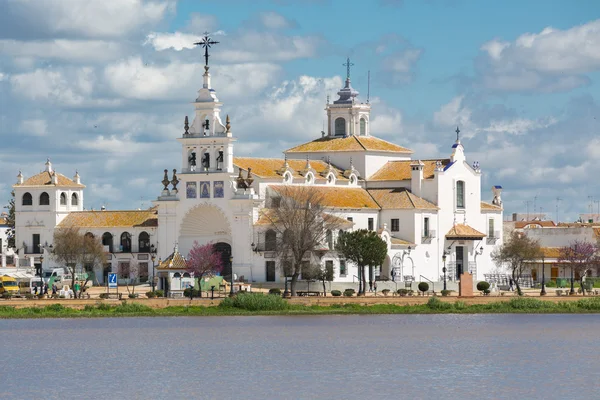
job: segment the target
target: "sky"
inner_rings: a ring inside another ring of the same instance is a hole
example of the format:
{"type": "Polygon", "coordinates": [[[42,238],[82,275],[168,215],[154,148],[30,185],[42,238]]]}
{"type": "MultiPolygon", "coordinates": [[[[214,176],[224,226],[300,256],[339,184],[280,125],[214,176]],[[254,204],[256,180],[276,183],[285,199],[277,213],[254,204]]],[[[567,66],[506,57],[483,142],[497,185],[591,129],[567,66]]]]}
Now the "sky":
{"type": "Polygon", "coordinates": [[[325,118],[324,106],[328,95],[335,99],[346,72],[343,62],[350,56],[352,85],[365,101],[370,70],[371,134],[414,150],[414,158],[448,158],[458,125],[468,161],[479,161],[482,171],[482,200],[492,200],[491,186],[502,185],[505,217],[514,212],[544,212],[549,218],[570,221],[600,206],[599,82],[600,74],[600,2],[593,0],[542,1],[414,0],[253,0],[98,0],[0,0],[0,199],[8,199],[20,169],[26,178],[43,170],[48,156],[57,171],[71,178],[77,169],[86,188],[85,208],[131,209],[146,208],[160,194],[163,169],[181,168],[180,144],[174,139],[182,135],[184,117],[193,115],[193,104],[202,81],[202,51],[192,45],[208,30],[219,43],[213,47],[210,60],[213,86],[231,121],[236,156],[282,157],[283,150],[319,137],[325,118]]]}

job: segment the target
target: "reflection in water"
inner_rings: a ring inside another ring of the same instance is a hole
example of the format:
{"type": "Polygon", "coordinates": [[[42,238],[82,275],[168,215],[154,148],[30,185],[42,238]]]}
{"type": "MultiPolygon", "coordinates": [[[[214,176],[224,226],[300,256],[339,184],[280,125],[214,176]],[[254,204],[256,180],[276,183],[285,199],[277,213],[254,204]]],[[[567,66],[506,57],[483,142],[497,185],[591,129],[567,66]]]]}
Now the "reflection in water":
{"type": "Polygon", "coordinates": [[[10,393],[10,398],[32,399],[41,395],[47,399],[97,398],[101,397],[142,399],[193,398],[267,398],[290,399],[340,398],[425,398],[436,396],[449,399],[492,398],[499,399],[530,398],[588,398],[599,390],[598,374],[600,359],[594,351],[574,351],[595,343],[600,326],[600,318],[595,315],[383,315],[371,316],[148,318],[0,320],[3,362],[0,367],[3,394],[10,393]],[[563,356],[574,356],[568,363],[563,356]]]}

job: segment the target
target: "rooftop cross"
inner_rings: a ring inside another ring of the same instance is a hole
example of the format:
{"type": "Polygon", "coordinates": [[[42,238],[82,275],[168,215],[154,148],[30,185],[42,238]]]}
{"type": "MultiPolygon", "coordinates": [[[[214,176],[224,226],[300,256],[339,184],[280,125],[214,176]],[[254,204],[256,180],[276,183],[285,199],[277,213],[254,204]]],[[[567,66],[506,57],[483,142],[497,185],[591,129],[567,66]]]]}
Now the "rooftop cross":
{"type": "Polygon", "coordinates": [[[208,59],[209,57],[208,50],[212,45],[220,43],[217,41],[215,41],[210,38],[209,33],[210,32],[204,32],[204,36],[201,40],[201,41],[194,43],[194,45],[202,46],[205,50],[204,54],[205,62],[205,67],[208,67],[208,59]]]}
{"type": "Polygon", "coordinates": [[[458,126],[457,125],[456,131],[455,131],[457,135],[457,139],[455,140],[459,141],[459,135],[460,131],[458,126]]]}
{"type": "Polygon", "coordinates": [[[347,67],[347,78],[349,81],[350,77],[350,67],[354,65],[355,64],[351,63],[349,58],[348,56],[346,63],[342,64],[342,65],[347,67]]]}

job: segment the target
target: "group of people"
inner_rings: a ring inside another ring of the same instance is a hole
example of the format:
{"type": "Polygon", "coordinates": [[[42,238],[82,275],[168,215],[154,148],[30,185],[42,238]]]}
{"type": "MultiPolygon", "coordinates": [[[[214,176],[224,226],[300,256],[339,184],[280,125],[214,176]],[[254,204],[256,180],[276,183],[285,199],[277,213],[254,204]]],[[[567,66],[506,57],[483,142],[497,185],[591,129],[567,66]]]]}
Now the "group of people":
{"type": "Polygon", "coordinates": [[[377,285],[376,281],[369,281],[369,292],[375,292],[376,295],[377,289],[377,285]]]}
{"type": "MultiPolygon", "coordinates": [[[[69,297],[73,297],[78,298],[81,296],[82,290],[81,284],[79,282],[75,282],[73,290],[69,290],[68,286],[62,289],[60,293],[66,296],[68,292],[69,297]]],[[[34,285],[33,292],[34,295],[38,295],[38,290],[40,294],[47,295],[49,290],[47,282],[45,283],[40,287],[34,285]]],[[[54,283],[51,288],[51,292],[53,297],[57,296],[59,291],[58,286],[54,283]]]]}

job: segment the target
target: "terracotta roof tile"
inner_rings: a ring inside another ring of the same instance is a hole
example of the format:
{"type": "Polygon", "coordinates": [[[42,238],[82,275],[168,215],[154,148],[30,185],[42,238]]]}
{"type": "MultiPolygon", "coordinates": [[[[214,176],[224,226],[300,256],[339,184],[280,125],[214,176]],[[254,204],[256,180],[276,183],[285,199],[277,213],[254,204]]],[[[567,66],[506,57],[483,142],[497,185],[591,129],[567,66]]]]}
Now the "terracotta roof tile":
{"type": "Polygon", "coordinates": [[[446,239],[480,239],[486,236],[486,235],[465,224],[456,224],[450,229],[446,235],[446,239]]]}
{"type": "Polygon", "coordinates": [[[593,228],[593,230],[595,237],[600,238],[600,228],[593,228]]]}
{"type": "Polygon", "coordinates": [[[83,228],[126,227],[154,227],[158,226],[157,210],[153,209],[138,211],[93,211],[71,212],[61,222],[58,226],[61,228],[74,226],[83,228]]]}
{"type": "MultiPolygon", "coordinates": [[[[401,161],[389,161],[381,168],[370,177],[367,179],[370,181],[403,180],[411,180],[411,164],[417,160],[403,160],[401,161]]],[[[423,171],[423,175],[424,179],[432,179],[434,176],[434,172],[437,161],[441,161],[444,167],[449,164],[450,160],[448,159],[442,159],[440,160],[419,160],[424,164],[423,171]]]]}
{"type": "Polygon", "coordinates": [[[58,183],[55,185],[51,183],[52,176],[50,172],[44,171],[38,174],[31,177],[25,180],[23,184],[17,184],[13,186],[17,186],[21,187],[28,186],[60,186],[71,187],[84,188],[85,185],[75,183],[74,181],[59,173],[53,172],[56,174],[58,183]]]}
{"type": "MultiPolygon", "coordinates": [[[[279,172],[283,166],[285,161],[284,159],[266,158],[252,158],[234,157],[233,164],[246,172],[251,167],[251,173],[261,178],[282,178],[279,172]]],[[[289,167],[294,171],[293,178],[299,178],[303,176],[299,173],[304,170],[306,165],[306,160],[287,160],[289,167]]],[[[328,164],[321,160],[309,160],[311,166],[317,174],[316,179],[325,179],[322,175],[328,168],[328,164]]],[[[343,175],[343,171],[332,165],[337,175],[335,179],[344,180],[348,180],[343,175]]]]}
{"type": "MultiPolygon", "coordinates": [[[[258,220],[253,224],[256,226],[266,226],[271,225],[274,219],[271,213],[270,217],[271,209],[264,209],[260,210],[258,220]]],[[[323,217],[326,219],[330,219],[338,225],[342,226],[346,226],[350,228],[355,224],[352,222],[347,220],[347,219],[336,216],[329,213],[323,213],[323,217]]]]}
{"type": "Polygon", "coordinates": [[[560,248],[558,247],[541,247],[542,254],[543,254],[545,258],[549,258],[558,259],[560,258],[560,248]]]}
{"type": "Polygon", "coordinates": [[[527,227],[532,228],[539,228],[556,227],[556,224],[552,221],[516,221],[515,224],[515,229],[523,229],[527,227]]]}
{"type": "Polygon", "coordinates": [[[392,236],[391,241],[392,245],[402,245],[406,246],[407,245],[414,246],[414,243],[401,239],[393,237],[392,236]]]}
{"type": "Polygon", "coordinates": [[[169,256],[156,267],[156,269],[162,270],[175,269],[179,270],[183,270],[187,269],[187,265],[185,259],[177,250],[169,256]]]}
{"type": "Polygon", "coordinates": [[[7,219],[4,217],[0,217],[0,225],[6,225],[7,223],[7,219]]]}
{"type": "Polygon", "coordinates": [[[381,208],[386,209],[421,209],[436,210],[439,208],[430,202],[415,195],[405,188],[391,188],[387,189],[367,189],[368,193],[374,198],[381,208]]]}
{"type": "Polygon", "coordinates": [[[502,207],[489,203],[481,201],[481,210],[486,210],[501,211],[502,209],[502,207]]]}
{"type": "MultiPolygon", "coordinates": [[[[354,188],[334,186],[311,186],[311,189],[315,189],[322,198],[324,207],[335,208],[344,208],[359,209],[363,208],[372,209],[378,209],[380,208],[367,191],[361,188],[354,188]]],[[[280,191],[285,188],[293,193],[295,191],[300,195],[305,187],[272,185],[274,186],[269,186],[276,191],[280,191]]]]}
{"type": "Polygon", "coordinates": [[[376,151],[402,153],[412,153],[412,150],[386,141],[372,136],[356,136],[352,135],[347,137],[331,137],[329,136],[317,139],[292,148],[285,151],[291,153],[298,152],[302,153],[307,152],[319,152],[342,151],[356,151],[360,152],[369,151],[376,151]]]}

